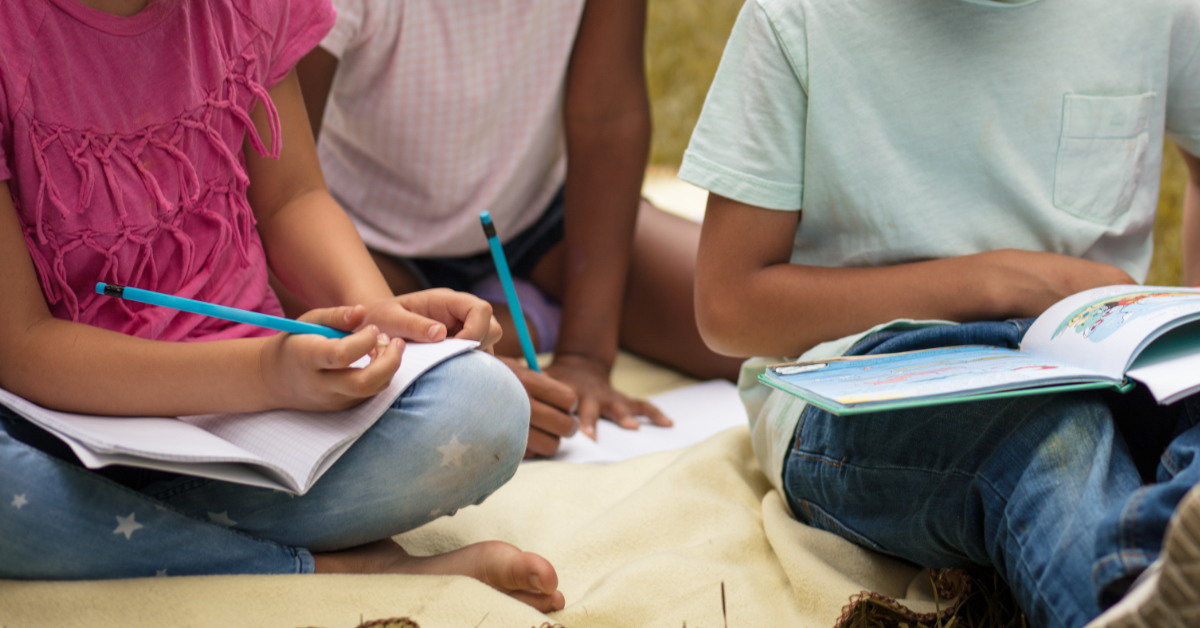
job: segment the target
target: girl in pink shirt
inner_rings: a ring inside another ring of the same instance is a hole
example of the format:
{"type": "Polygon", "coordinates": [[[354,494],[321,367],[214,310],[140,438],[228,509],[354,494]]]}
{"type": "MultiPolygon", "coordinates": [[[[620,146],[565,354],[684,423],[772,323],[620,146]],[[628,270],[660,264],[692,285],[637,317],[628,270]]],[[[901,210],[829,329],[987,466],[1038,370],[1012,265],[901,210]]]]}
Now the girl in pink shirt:
{"type": "MultiPolygon", "coordinates": [[[[454,336],[494,343],[500,332],[487,303],[466,294],[432,290],[394,298],[357,234],[324,186],[293,65],[331,28],[335,14],[326,0],[10,0],[0,3],[0,295],[0,386],[48,408],[78,413],[121,416],[241,412],[283,407],[318,411],[347,408],[385,388],[400,364],[405,340],[428,341],[454,336]],[[303,318],[355,333],[343,339],[296,336],[98,296],[91,287],[103,280],[271,314],[282,312],[267,282],[268,265],[288,288],[320,307],[303,318]],[[368,353],[374,359],[365,369],[347,367],[368,353]]],[[[0,486],[15,493],[0,521],[0,578],[70,579],[218,573],[286,573],[320,571],[454,573],[472,575],[545,611],[563,606],[554,569],[543,558],[495,541],[428,558],[410,557],[387,537],[484,498],[511,476],[525,448],[529,410],[525,393],[512,375],[476,352],[450,360],[416,381],[308,494],[299,497],[233,484],[120,467],[89,472],[53,437],[0,407],[0,486]],[[451,465],[436,452],[452,431],[458,445],[451,465]]]]}

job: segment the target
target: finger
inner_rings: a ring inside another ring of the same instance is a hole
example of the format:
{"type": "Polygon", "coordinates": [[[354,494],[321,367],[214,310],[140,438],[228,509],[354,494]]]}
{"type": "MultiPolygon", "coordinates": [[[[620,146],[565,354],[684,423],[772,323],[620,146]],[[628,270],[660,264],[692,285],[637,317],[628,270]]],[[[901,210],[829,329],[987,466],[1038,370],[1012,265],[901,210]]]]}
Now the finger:
{"type": "Polygon", "coordinates": [[[323,369],[345,369],[352,363],[371,352],[377,345],[380,332],[377,326],[369,325],[344,338],[327,341],[312,336],[313,340],[319,340],[315,363],[316,368],[323,369]]]}
{"type": "Polygon", "coordinates": [[[481,347],[488,348],[495,344],[503,334],[499,323],[493,318],[491,305],[481,299],[477,299],[477,303],[462,301],[454,312],[462,324],[462,328],[456,333],[454,337],[480,341],[481,347]]]}
{"type": "Polygon", "coordinates": [[[564,412],[570,412],[577,402],[577,396],[574,390],[569,386],[544,373],[539,373],[523,367],[513,369],[531,397],[555,407],[564,412]]]}
{"type": "Polygon", "coordinates": [[[578,419],[536,399],[531,399],[531,414],[530,425],[556,437],[572,437],[579,428],[578,419]]]}
{"type": "Polygon", "coordinates": [[[361,325],[365,316],[365,307],[361,305],[328,308],[322,308],[310,310],[299,317],[297,320],[318,324],[344,331],[352,331],[361,325]]]}
{"type": "Polygon", "coordinates": [[[634,417],[627,406],[622,401],[611,401],[607,406],[605,410],[602,414],[624,429],[635,430],[639,429],[641,424],[634,417]]]}
{"type": "Polygon", "coordinates": [[[531,453],[538,457],[552,457],[557,451],[560,444],[560,438],[536,428],[531,427],[527,443],[526,454],[531,453]]]}
{"type": "Polygon", "coordinates": [[[397,299],[410,309],[421,313],[443,323],[449,332],[458,338],[480,341],[484,349],[492,345],[498,337],[492,327],[492,309],[489,303],[471,294],[441,288],[410,293],[397,299]]]}
{"type": "Polygon", "coordinates": [[[491,351],[495,344],[502,338],[503,332],[501,325],[493,316],[490,320],[488,332],[484,339],[480,341],[483,349],[487,351],[491,351]]]}
{"type": "Polygon", "coordinates": [[[360,369],[348,369],[327,372],[328,377],[337,393],[349,398],[360,399],[374,396],[387,388],[399,367],[405,342],[398,338],[389,340],[386,346],[367,367],[360,369]]]}
{"type": "Polygon", "coordinates": [[[595,397],[589,396],[585,396],[580,399],[577,415],[580,422],[580,430],[592,440],[596,440],[596,424],[600,416],[600,406],[598,401],[595,397]]]}
{"type": "Polygon", "coordinates": [[[374,321],[385,325],[387,330],[394,336],[417,342],[436,342],[444,339],[447,334],[447,327],[443,323],[409,310],[397,302],[393,302],[383,313],[384,320],[373,318],[374,321]]]}
{"type": "Polygon", "coordinates": [[[634,415],[646,417],[652,424],[665,427],[670,427],[674,425],[674,422],[655,406],[647,401],[643,400],[629,400],[629,404],[630,410],[634,415]]]}

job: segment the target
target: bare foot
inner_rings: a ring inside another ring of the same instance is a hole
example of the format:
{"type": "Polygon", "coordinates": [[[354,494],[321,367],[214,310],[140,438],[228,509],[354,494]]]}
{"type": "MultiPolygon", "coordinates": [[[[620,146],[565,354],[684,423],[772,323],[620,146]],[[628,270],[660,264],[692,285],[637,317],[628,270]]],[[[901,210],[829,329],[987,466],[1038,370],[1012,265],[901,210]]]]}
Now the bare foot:
{"type": "Polygon", "coordinates": [[[540,555],[522,551],[511,544],[498,541],[487,541],[474,544],[443,554],[425,557],[411,556],[389,538],[369,544],[335,552],[314,554],[315,572],[320,573],[377,573],[463,575],[474,578],[543,612],[551,612],[563,609],[566,602],[561,592],[557,591],[557,575],[552,565],[540,555]]]}

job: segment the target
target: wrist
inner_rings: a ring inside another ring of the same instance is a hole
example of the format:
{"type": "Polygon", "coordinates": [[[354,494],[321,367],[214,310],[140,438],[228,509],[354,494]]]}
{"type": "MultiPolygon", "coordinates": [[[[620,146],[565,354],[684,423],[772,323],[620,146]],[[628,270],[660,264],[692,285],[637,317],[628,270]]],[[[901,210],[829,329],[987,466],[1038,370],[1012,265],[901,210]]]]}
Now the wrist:
{"type": "Polygon", "coordinates": [[[565,365],[580,365],[595,370],[599,370],[606,374],[611,372],[614,360],[611,359],[607,360],[597,355],[590,353],[578,351],[564,350],[555,351],[554,358],[554,364],[561,363],[565,365]]]}
{"type": "Polygon", "coordinates": [[[282,341],[286,334],[278,334],[268,337],[262,338],[257,353],[258,357],[257,372],[258,391],[256,395],[266,409],[291,407],[289,396],[282,390],[280,383],[283,379],[280,375],[280,355],[282,351],[282,341]]]}

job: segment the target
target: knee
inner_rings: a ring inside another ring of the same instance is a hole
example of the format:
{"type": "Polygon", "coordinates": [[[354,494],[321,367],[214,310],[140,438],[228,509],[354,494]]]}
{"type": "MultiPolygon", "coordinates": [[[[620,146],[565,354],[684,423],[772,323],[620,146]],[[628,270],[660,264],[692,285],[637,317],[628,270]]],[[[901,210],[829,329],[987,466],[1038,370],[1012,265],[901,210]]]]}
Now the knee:
{"type": "Polygon", "coordinates": [[[426,382],[426,394],[436,417],[432,424],[437,432],[433,442],[453,440],[453,445],[439,451],[442,458],[456,455],[456,448],[468,447],[477,449],[462,458],[462,466],[455,462],[449,465],[494,485],[492,491],[513,476],[524,453],[529,432],[530,404],[526,391],[511,370],[493,356],[476,350],[444,362],[428,374],[432,379],[426,382]]]}

